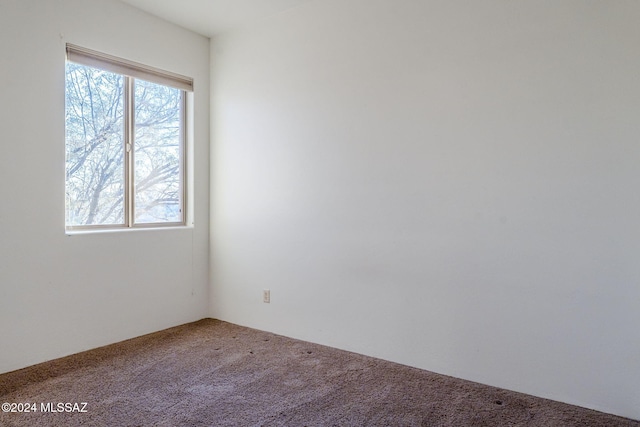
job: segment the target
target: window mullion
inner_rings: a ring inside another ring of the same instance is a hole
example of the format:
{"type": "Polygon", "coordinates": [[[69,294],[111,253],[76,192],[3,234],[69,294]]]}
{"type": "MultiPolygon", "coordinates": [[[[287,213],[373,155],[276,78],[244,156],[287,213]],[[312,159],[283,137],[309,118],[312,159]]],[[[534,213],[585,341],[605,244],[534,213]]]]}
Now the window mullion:
{"type": "Polygon", "coordinates": [[[134,195],[134,173],[133,169],[134,161],[134,113],[135,109],[134,102],[134,79],[130,77],[125,77],[125,145],[124,149],[125,167],[125,226],[129,227],[133,227],[134,209],[133,197],[134,195]]]}

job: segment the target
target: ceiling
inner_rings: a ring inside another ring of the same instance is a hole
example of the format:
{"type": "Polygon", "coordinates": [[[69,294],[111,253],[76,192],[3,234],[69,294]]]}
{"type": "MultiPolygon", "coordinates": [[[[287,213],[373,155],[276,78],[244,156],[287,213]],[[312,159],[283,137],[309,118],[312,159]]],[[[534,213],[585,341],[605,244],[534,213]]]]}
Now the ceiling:
{"type": "Polygon", "coordinates": [[[303,4],[314,0],[122,0],[122,1],[154,15],[206,36],[211,37],[234,28],[241,27],[303,4]]]}

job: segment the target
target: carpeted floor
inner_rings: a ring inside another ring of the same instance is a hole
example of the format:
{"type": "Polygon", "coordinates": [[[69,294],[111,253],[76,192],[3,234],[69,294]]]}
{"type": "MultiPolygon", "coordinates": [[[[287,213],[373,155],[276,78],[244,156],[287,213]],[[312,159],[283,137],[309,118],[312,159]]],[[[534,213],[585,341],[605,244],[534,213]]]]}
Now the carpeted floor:
{"type": "Polygon", "coordinates": [[[0,426],[335,426],[573,426],[640,427],[640,422],[577,407],[444,376],[421,370],[214,320],[207,319],[6,374],[0,375],[0,402],[30,403],[30,413],[0,412],[0,426]]]}

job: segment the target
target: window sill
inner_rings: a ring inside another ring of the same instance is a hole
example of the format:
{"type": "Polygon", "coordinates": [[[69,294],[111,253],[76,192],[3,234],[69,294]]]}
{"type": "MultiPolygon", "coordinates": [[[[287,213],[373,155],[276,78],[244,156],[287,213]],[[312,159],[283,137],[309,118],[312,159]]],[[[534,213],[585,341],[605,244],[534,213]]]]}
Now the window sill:
{"type": "Polygon", "coordinates": [[[194,224],[188,225],[179,225],[157,226],[152,226],[146,227],[142,226],[134,227],[108,228],[77,229],[65,229],[65,235],[70,237],[73,236],[83,235],[106,234],[140,232],[164,231],[177,230],[190,230],[194,229],[194,224]]]}

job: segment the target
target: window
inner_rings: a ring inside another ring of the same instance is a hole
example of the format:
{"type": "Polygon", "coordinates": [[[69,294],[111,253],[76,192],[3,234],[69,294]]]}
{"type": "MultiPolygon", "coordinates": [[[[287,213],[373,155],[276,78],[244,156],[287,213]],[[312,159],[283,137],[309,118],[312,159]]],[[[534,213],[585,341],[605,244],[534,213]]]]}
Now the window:
{"type": "Polygon", "coordinates": [[[192,79],[141,65],[72,45],[67,45],[66,80],[66,229],[148,227],[185,224],[185,151],[186,93],[192,90],[192,79]]]}

